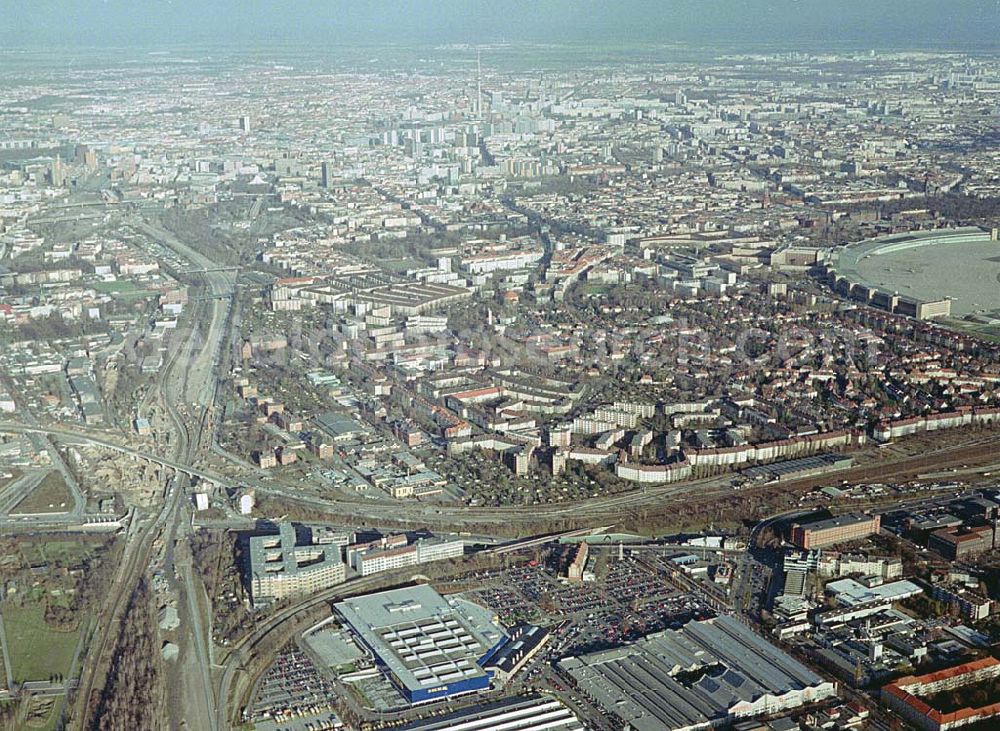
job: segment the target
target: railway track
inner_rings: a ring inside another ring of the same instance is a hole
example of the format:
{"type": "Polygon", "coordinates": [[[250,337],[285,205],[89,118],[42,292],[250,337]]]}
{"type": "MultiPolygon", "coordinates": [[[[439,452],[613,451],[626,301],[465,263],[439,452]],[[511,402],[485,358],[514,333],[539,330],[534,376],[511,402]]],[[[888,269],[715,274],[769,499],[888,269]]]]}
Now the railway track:
{"type": "Polygon", "coordinates": [[[920,453],[806,478],[746,487],[738,492],[731,485],[733,473],[662,485],[579,501],[553,504],[490,508],[444,507],[432,511],[424,506],[413,507],[390,504],[382,505],[350,500],[331,501],[286,493],[279,485],[260,485],[259,492],[276,494],[285,501],[334,515],[372,521],[385,521],[389,523],[421,523],[430,527],[447,523],[518,524],[529,526],[541,522],[562,520],[612,522],[621,518],[624,510],[662,507],[666,501],[681,497],[697,503],[728,496],[758,496],[770,491],[805,490],[843,480],[856,483],[915,479],[931,465],[939,468],[980,461],[995,462],[995,456],[1000,450],[1000,430],[973,435],[963,443],[946,445],[920,453]]]}
{"type": "MultiPolygon", "coordinates": [[[[77,696],[77,717],[81,719],[80,728],[89,728],[92,723],[91,709],[96,706],[95,698],[103,689],[107,681],[110,661],[121,630],[121,624],[136,585],[149,566],[154,556],[155,543],[168,527],[173,526],[185,495],[185,490],[178,482],[181,476],[175,475],[168,484],[164,504],[154,518],[135,535],[130,528],[122,561],[103,611],[98,617],[92,646],[88,650],[89,662],[85,663],[77,696]]],[[[163,368],[158,385],[159,400],[163,403],[177,438],[171,445],[172,457],[178,461],[190,460],[191,433],[185,420],[176,407],[170,385],[174,381],[176,369],[185,361],[183,356],[189,348],[197,329],[191,328],[184,334],[184,342],[172,352],[163,368]]],[[[192,318],[199,317],[203,314],[197,306],[192,318]]]]}

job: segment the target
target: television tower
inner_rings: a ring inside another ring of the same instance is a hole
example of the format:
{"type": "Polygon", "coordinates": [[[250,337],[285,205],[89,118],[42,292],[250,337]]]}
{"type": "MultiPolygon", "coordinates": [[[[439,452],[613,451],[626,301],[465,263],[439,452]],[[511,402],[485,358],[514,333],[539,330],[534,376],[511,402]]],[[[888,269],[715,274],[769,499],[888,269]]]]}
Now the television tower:
{"type": "Polygon", "coordinates": [[[481,50],[477,47],[477,96],[476,111],[479,116],[482,117],[482,100],[481,67],[481,50]]]}

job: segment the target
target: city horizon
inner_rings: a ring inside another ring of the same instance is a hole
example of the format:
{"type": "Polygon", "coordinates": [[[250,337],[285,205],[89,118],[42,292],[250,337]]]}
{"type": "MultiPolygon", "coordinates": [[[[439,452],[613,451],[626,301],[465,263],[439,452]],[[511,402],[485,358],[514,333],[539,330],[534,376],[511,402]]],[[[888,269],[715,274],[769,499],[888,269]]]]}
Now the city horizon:
{"type": "Polygon", "coordinates": [[[625,0],[612,6],[596,0],[544,0],[537,2],[492,3],[485,0],[396,0],[359,5],[354,2],[303,0],[279,6],[223,0],[209,4],[172,0],[138,6],[118,0],[74,0],[56,5],[7,0],[9,24],[0,29],[0,42],[7,46],[80,44],[118,47],[194,41],[242,44],[274,41],[300,43],[405,41],[411,43],[580,42],[672,42],[745,43],[787,41],[886,45],[892,48],[985,44],[996,46],[995,34],[991,30],[1000,20],[1000,5],[990,0],[957,0],[944,6],[933,0],[893,0],[877,3],[848,0],[836,4],[814,0],[770,0],[765,4],[736,0],[717,0],[707,3],[690,0],[625,0]]]}
{"type": "Polygon", "coordinates": [[[385,1],[0,1],[0,729],[18,731],[737,731],[987,731],[1000,719],[1000,282],[1000,1],[638,0],[385,1]]]}

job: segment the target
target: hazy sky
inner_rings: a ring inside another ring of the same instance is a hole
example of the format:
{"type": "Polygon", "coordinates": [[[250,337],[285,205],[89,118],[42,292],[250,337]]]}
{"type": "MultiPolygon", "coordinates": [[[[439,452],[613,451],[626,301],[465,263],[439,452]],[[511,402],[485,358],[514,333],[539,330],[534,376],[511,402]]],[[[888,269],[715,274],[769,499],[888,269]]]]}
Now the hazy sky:
{"type": "Polygon", "coordinates": [[[815,41],[819,51],[825,42],[883,46],[970,46],[999,43],[1000,0],[0,0],[0,47],[28,47],[37,45],[146,46],[185,43],[260,43],[270,41],[300,41],[308,43],[456,42],[527,41],[657,41],[774,43],[815,41]]]}

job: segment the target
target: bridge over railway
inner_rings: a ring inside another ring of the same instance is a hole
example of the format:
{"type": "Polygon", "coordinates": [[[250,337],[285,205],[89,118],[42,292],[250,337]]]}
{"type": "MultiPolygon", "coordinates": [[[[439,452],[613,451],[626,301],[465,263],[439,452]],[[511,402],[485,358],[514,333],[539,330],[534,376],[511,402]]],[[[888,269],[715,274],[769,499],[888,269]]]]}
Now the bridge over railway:
{"type": "Polygon", "coordinates": [[[215,486],[223,486],[231,482],[225,478],[206,470],[162,457],[152,453],[126,446],[110,440],[64,428],[54,428],[7,422],[0,422],[0,433],[31,434],[43,434],[67,444],[72,444],[101,447],[170,469],[193,478],[197,477],[215,486]]]}

